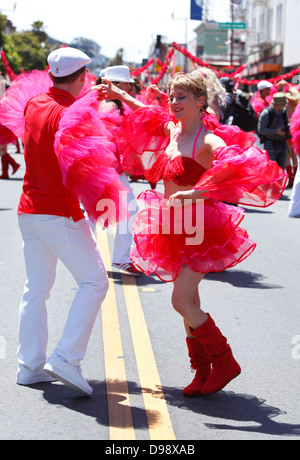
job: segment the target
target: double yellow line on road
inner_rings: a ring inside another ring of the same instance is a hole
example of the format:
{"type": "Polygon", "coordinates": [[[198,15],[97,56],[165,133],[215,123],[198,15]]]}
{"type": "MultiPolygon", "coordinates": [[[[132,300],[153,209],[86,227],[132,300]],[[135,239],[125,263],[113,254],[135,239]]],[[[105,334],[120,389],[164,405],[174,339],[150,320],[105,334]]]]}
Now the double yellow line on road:
{"type": "MultiPolygon", "coordinates": [[[[149,429],[149,437],[153,440],[174,440],[175,436],[161,384],[148,330],[143,311],[138,290],[134,277],[122,274],[123,288],[125,301],[140,382],[149,429]]],[[[110,431],[110,440],[135,440],[136,438],[130,403],[130,398],[126,374],[125,358],[123,352],[121,333],[114,281],[110,279],[110,287],[102,308],[102,321],[108,404],[110,431]]],[[[112,269],[108,235],[106,231],[97,230],[98,243],[108,272],[112,269]]]]}

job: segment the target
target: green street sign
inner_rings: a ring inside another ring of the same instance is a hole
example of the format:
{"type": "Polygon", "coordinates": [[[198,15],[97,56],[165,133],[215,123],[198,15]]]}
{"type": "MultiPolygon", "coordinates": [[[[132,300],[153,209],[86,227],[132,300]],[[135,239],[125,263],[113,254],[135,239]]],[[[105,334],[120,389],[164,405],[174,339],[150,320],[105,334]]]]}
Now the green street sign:
{"type": "Polygon", "coordinates": [[[219,23],[219,28],[222,29],[246,29],[246,23],[229,22],[225,22],[223,23],[219,23]]]}

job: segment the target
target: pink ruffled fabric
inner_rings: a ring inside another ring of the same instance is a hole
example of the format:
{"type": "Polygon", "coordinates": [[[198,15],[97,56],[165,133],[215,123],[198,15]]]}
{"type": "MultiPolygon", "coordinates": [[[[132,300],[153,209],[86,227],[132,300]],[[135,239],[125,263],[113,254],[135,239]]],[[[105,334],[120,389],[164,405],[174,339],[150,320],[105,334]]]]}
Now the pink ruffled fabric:
{"type": "Polygon", "coordinates": [[[298,103],[294,112],[291,119],[291,124],[290,129],[292,137],[292,141],[295,153],[300,156],[300,103],[298,103]]]}
{"type": "Polygon", "coordinates": [[[216,116],[212,114],[206,113],[201,117],[206,128],[214,134],[219,137],[225,142],[227,146],[237,145],[242,148],[247,148],[253,146],[257,139],[249,133],[243,131],[235,125],[228,125],[220,124],[216,116]]]}
{"type": "Polygon", "coordinates": [[[104,226],[116,223],[119,219],[127,219],[127,190],[120,181],[116,171],[117,165],[115,154],[115,145],[112,141],[114,136],[108,129],[108,120],[103,121],[98,111],[97,91],[91,91],[64,111],[55,140],[55,149],[62,172],[63,182],[66,188],[70,190],[82,204],[93,222],[97,221],[104,226]]]}
{"type": "Polygon", "coordinates": [[[280,198],[285,188],[287,180],[287,174],[280,168],[276,162],[270,160],[267,152],[254,147],[244,149],[236,145],[234,146],[218,148],[214,153],[215,158],[210,169],[205,172],[193,188],[200,190],[205,190],[203,196],[233,203],[251,206],[268,207],[280,198]]]}
{"type": "Polygon", "coordinates": [[[138,109],[127,116],[120,128],[118,139],[118,148],[120,153],[121,163],[124,170],[135,175],[143,175],[151,166],[159,154],[165,150],[169,142],[169,138],[164,134],[164,125],[169,121],[174,120],[171,114],[160,107],[154,106],[147,107],[138,109]]]}
{"type": "MultiPolygon", "coordinates": [[[[118,139],[119,135],[120,127],[124,120],[126,110],[122,116],[117,107],[112,108],[108,111],[104,109],[100,103],[99,110],[99,117],[103,122],[109,132],[111,136],[111,140],[117,148],[118,139]]],[[[117,170],[118,174],[124,173],[121,163],[119,152],[116,147],[116,157],[118,164],[117,170]]]]}
{"type": "MultiPolygon", "coordinates": [[[[10,87],[6,91],[0,102],[0,122],[12,131],[17,138],[24,139],[24,111],[27,104],[30,99],[39,94],[47,92],[49,87],[53,86],[53,83],[48,74],[47,70],[42,71],[34,70],[33,71],[25,72],[17,76],[13,81],[10,87]]],[[[91,83],[88,77],[86,77],[84,85],[77,99],[83,97],[91,89],[91,83]]]]}
{"type": "Polygon", "coordinates": [[[183,211],[180,207],[170,214],[170,209],[162,194],[154,191],[146,191],[139,195],[139,199],[145,204],[146,209],[139,212],[134,218],[134,238],[135,246],[130,255],[131,260],[148,276],[154,274],[163,281],[168,282],[173,281],[178,275],[179,270],[184,265],[196,272],[206,273],[223,271],[241,262],[252,253],[257,245],[249,239],[246,231],[238,226],[246,213],[243,209],[212,200],[201,200],[196,204],[192,204],[183,211]],[[194,222],[191,224],[191,216],[194,216],[194,222]]]}
{"type": "Polygon", "coordinates": [[[0,103],[0,122],[12,131],[17,138],[24,139],[24,111],[27,103],[30,99],[38,94],[46,92],[52,84],[47,71],[43,71],[33,70],[33,71],[20,74],[14,79],[10,87],[6,91],[0,103]]]}

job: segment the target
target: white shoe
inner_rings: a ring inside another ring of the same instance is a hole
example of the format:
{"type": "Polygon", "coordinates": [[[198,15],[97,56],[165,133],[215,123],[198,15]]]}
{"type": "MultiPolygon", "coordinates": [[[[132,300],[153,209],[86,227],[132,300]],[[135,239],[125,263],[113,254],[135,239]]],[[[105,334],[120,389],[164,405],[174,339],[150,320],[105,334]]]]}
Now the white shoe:
{"type": "Polygon", "coordinates": [[[81,376],[81,370],[80,366],[71,365],[59,357],[54,353],[49,359],[47,363],[44,368],[44,371],[51,376],[56,378],[66,385],[75,390],[85,395],[85,396],[89,396],[92,394],[93,390],[85,379],[81,376]]]}
{"type": "Polygon", "coordinates": [[[16,383],[20,385],[31,385],[36,383],[49,382],[53,382],[57,380],[52,377],[51,377],[42,370],[32,371],[23,365],[20,364],[17,373],[17,378],[16,383]]]}
{"type": "Polygon", "coordinates": [[[133,263],[129,262],[131,263],[122,263],[124,264],[118,263],[112,263],[112,266],[124,271],[134,276],[139,276],[143,274],[143,272],[136,267],[135,267],[133,263]]]}

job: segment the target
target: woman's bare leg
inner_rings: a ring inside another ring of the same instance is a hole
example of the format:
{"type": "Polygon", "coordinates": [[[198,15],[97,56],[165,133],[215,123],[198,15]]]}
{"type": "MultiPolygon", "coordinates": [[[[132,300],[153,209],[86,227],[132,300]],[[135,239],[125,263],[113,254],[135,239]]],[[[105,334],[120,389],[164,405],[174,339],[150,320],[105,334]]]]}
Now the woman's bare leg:
{"type": "MultiPolygon", "coordinates": [[[[196,291],[194,295],[194,296],[193,300],[196,307],[197,305],[199,309],[201,308],[201,304],[200,299],[198,286],[197,285],[196,291]]],[[[184,320],[184,325],[187,337],[190,338],[194,338],[190,330],[190,327],[188,323],[184,320]]]]}
{"type": "Polygon", "coordinates": [[[183,267],[180,272],[174,283],[174,287],[172,297],[172,304],[174,309],[183,317],[186,330],[190,337],[190,332],[189,328],[195,329],[202,325],[207,320],[208,316],[201,309],[200,300],[198,290],[199,284],[203,278],[204,274],[190,270],[188,267],[183,267]]]}

